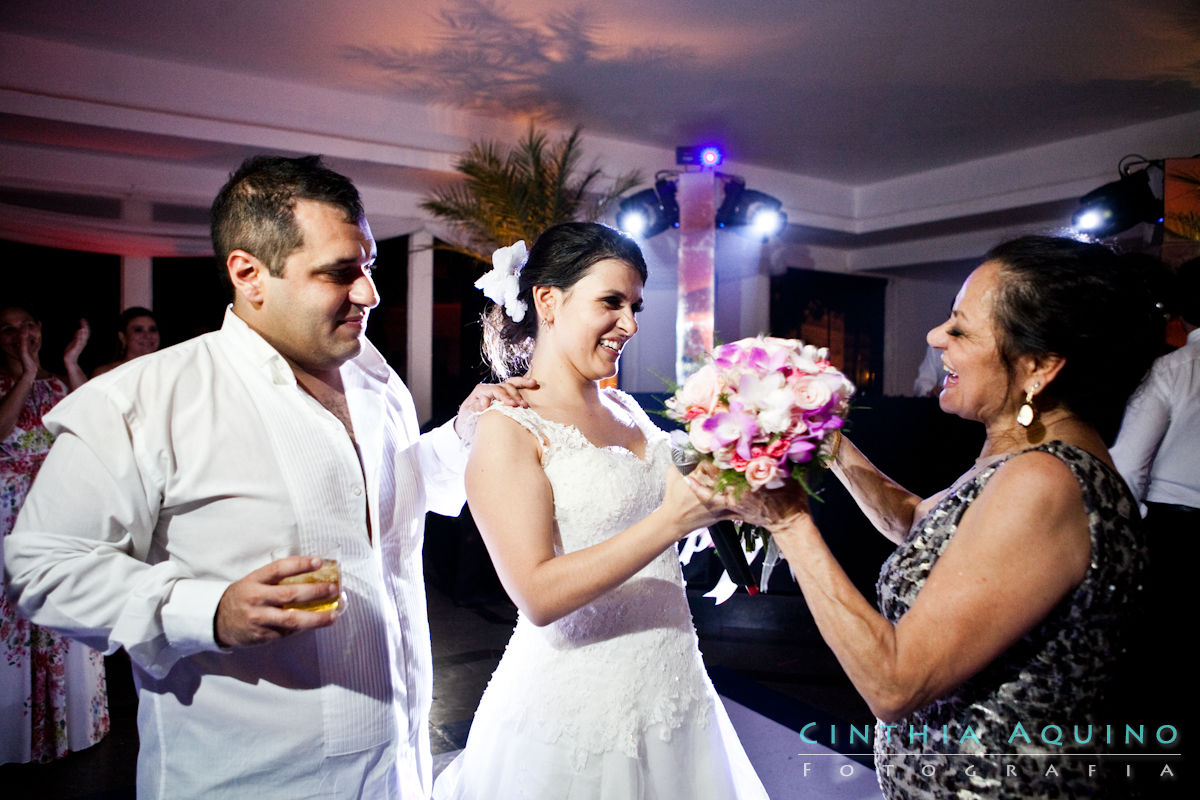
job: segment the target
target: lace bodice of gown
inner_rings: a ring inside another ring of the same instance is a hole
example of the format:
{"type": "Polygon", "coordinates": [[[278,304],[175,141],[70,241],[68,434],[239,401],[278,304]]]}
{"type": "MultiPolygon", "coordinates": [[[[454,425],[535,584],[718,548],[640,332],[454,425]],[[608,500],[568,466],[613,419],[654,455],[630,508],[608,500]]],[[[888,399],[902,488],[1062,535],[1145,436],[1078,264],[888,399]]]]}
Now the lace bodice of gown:
{"type": "MultiPolygon", "coordinates": [[[[707,687],[676,553],[670,547],[627,582],[553,623],[539,628],[520,615],[513,636],[478,713],[495,713],[551,742],[570,743],[578,760],[591,753],[621,750],[635,758],[639,736],[652,729],[665,739],[682,726],[707,725],[707,687]],[[500,686],[540,699],[520,708],[500,686]]],[[[531,410],[496,405],[490,411],[507,414],[539,440],[542,464],[554,494],[555,553],[569,553],[601,542],[647,516],[662,500],[666,471],[671,465],[669,437],[651,423],[631,397],[610,389],[606,397],[632,414],[647,441],[644,460],[622,447],[595,447],[575,427],[546,420],[531,410]]]]}
{"type": "MultiPolygon", "coordinates": [[[[1126,647],[1140,597],[1145,558],[1134,502],[1120,477],[1097,458],[1078,448],[1056,441],[1034,448],[1057,456],[1072,472],[1081,486],[1091,539],[1091,563],[1082,582],[1058,604],[1042,622],[955,691],[889,726],[876,726],[876,770],[892,779],[881,782],[890,798],[990,797],[1019,799],[1093,796],[1098,784],[1079,764],[1053,762],[1059,774],[1045,774],[1045,761],[1024,761],[1014,774],[1001,774],[1001,758],[962,758],[996,753],[1041,755],[1096,751],[1100,741],[1100,723],[1106,723],[1106,695],[1112,691],[1115,660],[1126,647]],[[1046,725],[1062,726],[1063,746],[1047,746],[1038,737],[1046,725]],[[1090,743],[1076,743],[1074,736],[1086,737],[1089,723],[1095,727],[1090,743]]],[[[919,523],[883,566],[877,585],[881,612],[895,624],[912,605],[968,508],[1010,455],[954,486],[919,523]]]]}

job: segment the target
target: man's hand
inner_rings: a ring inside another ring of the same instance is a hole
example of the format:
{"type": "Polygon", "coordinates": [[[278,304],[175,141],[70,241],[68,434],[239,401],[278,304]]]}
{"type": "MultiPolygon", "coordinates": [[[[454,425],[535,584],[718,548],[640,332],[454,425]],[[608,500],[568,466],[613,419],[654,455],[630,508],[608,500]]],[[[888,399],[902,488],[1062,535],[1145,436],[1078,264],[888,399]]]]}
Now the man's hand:
{"type": "Polygon", "coordinates": [[[460,406],[454,424],[455,431],[463,441],[468,442],[472,439],[478,414],[485,410],[495,401],[514,407],[529,407],[528,403],[520,394],[520,390],[533,390],[538,388],[538,381],[525,377],[514,377],[498,384],[478,384],[460,406]]]}
{"type": "Polygon", "coordinates": [[[302,556],[293,556],[278,560],[250,573],[227,588],[219,602],[214,621],[214,632],[218,646],[236,648],[262,644],[297,632],[331,625],[337,618],[337,610],[318,612],[282,608],[286,604],[303,603],[338,597],[339,585],[332,583],[311,583],[279,585],[281,579],[320,568],[321,558],[302,556]]]}

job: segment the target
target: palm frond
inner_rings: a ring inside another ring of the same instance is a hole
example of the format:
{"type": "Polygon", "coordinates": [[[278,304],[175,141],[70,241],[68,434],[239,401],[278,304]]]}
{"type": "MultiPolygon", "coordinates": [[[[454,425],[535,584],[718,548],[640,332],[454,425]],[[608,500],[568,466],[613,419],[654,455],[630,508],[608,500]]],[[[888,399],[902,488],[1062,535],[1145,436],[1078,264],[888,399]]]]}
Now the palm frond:
{"type": "Polygon", "coordinates": [[[459,239],[445,247],[489,263],[491,251],[524,238],[530,245],[540,232],[553,225],[570,220],[596,220],[610,203],[642,181],[637,172],[618,175],[607,190],[601,191],[594,188],[604,172],[598,167],[576,175],[581,157],[581,128],[575,128],[567,137],[551,145],[546,134],[531,125],[527,133],[516,145],[506,150],[494,142],[474,142],[454,165],[462,177],[461,183],[433,191],[421,204],[422,209],[449,225],[459,239]]]}

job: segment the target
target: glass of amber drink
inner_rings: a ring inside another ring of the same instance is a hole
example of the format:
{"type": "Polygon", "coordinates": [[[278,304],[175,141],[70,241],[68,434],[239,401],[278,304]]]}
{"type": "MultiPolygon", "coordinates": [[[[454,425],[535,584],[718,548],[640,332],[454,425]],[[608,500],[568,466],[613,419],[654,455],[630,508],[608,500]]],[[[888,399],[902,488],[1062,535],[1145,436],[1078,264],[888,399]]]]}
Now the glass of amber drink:
{"type": "Polygon", "coordinates": [[[309,583],[332,583],[338,586],[338,593],[336,597],[306,602],[286,604],[282,607],[317,612],[334,611],[339,608],[341,593],[340,568],[340,547],[335,544],[321,548],[317,553],[305,553],[297,546],[278,548],[271,553],[276,560],[297,555],[310,555],[322,558],[322,564],[318,569],[280,579],[279,585],[287,585],[309,583]]]}

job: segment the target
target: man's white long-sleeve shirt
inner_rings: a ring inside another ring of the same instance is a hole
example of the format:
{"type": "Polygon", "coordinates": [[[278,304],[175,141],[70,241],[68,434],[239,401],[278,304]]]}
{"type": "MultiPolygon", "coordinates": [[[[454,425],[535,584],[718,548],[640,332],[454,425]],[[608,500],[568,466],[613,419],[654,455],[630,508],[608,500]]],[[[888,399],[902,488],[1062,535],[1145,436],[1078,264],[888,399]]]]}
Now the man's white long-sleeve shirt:
{"type": "Polygon", "coordinates": [[[1111,451],[1112,458],[1139,502],[1151,502],[1200,508],[1200,328],[1190,332],[1184,346],[1157,359],[1145,380],[1129,401],[1119,434],[1111,451]]]}
{"type": "Polygon", "coordinates": [[[283,358],[229,310],[221,330],[140,359],[91,382],[64,400],[45,421],[57,439],[4,550],[10,591],[30,618],[109,652],[123,645],[131,657],[139,693],[139,797],[428,797],[431,781],[427,723],[432,691],[432,665],[421,563],[424,512],[458,513],[462,505],[465,450],[449,425],[420,437],[411,396],[371,344],[341,370],[356,443],[339,420],[300,388],[283,358]],[[340,543],[345,613],[331,626],[253,648],[224,651],[214,641],[213,621],[219,599],[229,584],[270,561],[273,548],[295,542],[315,554],[328,542],[340,543]]]}

